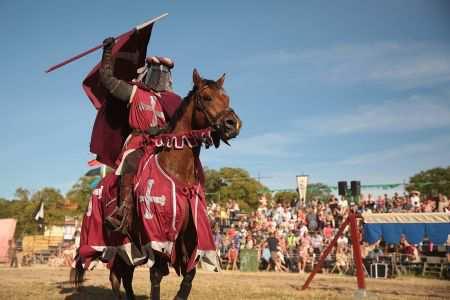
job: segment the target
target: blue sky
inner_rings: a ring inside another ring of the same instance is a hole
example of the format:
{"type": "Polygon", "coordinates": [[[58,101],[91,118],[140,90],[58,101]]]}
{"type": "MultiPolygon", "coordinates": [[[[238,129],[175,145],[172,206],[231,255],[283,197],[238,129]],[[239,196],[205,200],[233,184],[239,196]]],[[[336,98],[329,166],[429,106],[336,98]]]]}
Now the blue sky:
{"type": "Polygon", "coordinates": [[[96,113],[81,88],[81,81],[100,58],[101,53],[97,52],[50,74],[43,73],[50,66],[99,43],[107,36],[119,34],[148,19],[166,12],[170,15],[155,25],[149,49],[150,54],[170,56],[177,62],[174,71],[175,91],[185,96],[191,87],[192,70],[195,66],[204,77],[215,79],[226,71],[225,87],[234,107],[245,124],[241,134],[229,147],[202,152],[202,161],[210,168],[229,166],[244,168],[272,189],[295,187],[295,175],[305,173],[310,175],[311,181],[334,185],[337,181],[359,179],[364,184],[403,182],[418,171],[433,167],[450,165],[450,4],[446,1],[205,1],[17,1],[0,2],[1,33],[2,38],[0,75],[2,116],[0,122],[3,133],[0,143],[2,172],[0,183],[0,197],[12,198],[16,188],[22,186],[34,191],[45,186],[57,187],[65,193],[88,168],[86,162],[94,157],[89,152],[90,133],[96,113]]]}

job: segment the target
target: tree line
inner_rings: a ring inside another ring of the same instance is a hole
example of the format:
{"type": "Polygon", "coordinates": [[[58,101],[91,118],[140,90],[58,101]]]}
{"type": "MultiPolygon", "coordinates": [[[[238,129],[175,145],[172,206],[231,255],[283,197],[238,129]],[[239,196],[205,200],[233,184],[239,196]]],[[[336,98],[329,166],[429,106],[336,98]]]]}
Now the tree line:
{"type": "MultiPolygon", "coordinates": [[[[13,199],[0,198],[0,218],[17,218],[16,237],[38,233],[38,227],[34,217],[39,207],[40,202],[44,201],[45,211],[45,225],[63,225],[65,216],[82,216],[86,208],[91,195],[93,182],[98,181],[98,177],[91,171],[77,181],[65,195],[55,188],[45,187],[33,193],[22,187],[17,188],[13,199]]],[[[273,202],[292,203],[298,198],[298,193],[289,191],[272,193],[269,188],[255,178],[251,177],[248,171],[240,168],[225,167],[218,170],[205,168],[205,187],[207,202],[213,201],[225,206],[230,199],[236,200],[242,211],[250,212],[258,207],[260,197],[264,196],[273,202]]],[[[446,168],[435,168],[420,172],[412,176],[405,187],[407,191],[417,190],[426,196],[434,196],[440,193],[450,196],[450,166],[446,168]]],[[[332,193],[329,187],[321,183],[308,184],[306,200],[316,199],[320,201],[326,201],[332,193]]]]}

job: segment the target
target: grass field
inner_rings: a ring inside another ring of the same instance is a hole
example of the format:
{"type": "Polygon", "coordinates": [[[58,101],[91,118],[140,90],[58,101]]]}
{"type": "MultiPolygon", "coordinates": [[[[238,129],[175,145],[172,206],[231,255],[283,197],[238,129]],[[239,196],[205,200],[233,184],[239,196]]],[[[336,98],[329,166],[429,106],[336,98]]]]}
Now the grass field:
{"type": "MultiPolygon", "coordinates": [[[[318,274],[307,291],[299,291],[307,275],[294,274],[265,273],[245,273],[225,271],[220,273],[212,273],[199,271],[194,283],[190,299],[195,300],[203,300],[230,299],[234,300],[247,299],[271,299],[275,300],[290,299],[352,299],[356,288],[356,281],[354,277],[318,274]]],[[[93,299],[112,299],[108,278],[109,271],[105,269],[97,269],[88,273],[84,286],[80,291],[75,291],[67,281],[69,272],[69,268],[53,268],[44,266],[15,269],[0,267],[0,299],[12,300],[17,299],[65,299],[70,300],[93,299]]],[[[404,277],[393,279],[384,280],[367,279],[367,289],[371,299],[450,299],[450,281],[409,277],[404,277]]],[[[135,271],[134,288],[138,299],[149,299],[149,290],[148,269],[140,268],[135,271]]],[[[162,299],[172,299],[176,293],[180,279],[172,272],[162,283],[161,295],[162,299]]]]}

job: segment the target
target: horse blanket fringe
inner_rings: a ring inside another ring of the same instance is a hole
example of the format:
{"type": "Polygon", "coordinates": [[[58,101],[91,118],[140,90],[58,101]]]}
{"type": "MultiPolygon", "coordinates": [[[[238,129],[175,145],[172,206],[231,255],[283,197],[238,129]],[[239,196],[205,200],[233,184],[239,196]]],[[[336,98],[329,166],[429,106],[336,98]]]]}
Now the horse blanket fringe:
{"type": "Polygon", "coordinates": [[[199,179],[197,184],[190,186],[182,183],[171,177],[163,170],[158,161],[158,155],[148,153],[142,158],[135,182],[135,196],[139,223],[140,245],[135,245],[128,237],[116,232],[107,231],[104,226],[104,218],[110,214],[117,205],[118,185],[118,176],[112,173],[108,174],[98,185],[92,193],[88,208],[83,219],[80,241],[79,256],[85,268],[89,268],[91,261],[98,258],[110,265],[118,254],[128,264],[138,265],[146,262],[151,267],[154,263],[154,251],[167,257],[174,268],[176,259],[182,253],[177,253],[175,243],[182,229],[184,216],[190,210],[197,236],[196,247],[188,259],[186,267],[189,272],[201,261],[202,267],[208,270],[219,271],[220,267],[207,214],[204,187],[203,174],[200,161],[197,161],[199,179]]]}

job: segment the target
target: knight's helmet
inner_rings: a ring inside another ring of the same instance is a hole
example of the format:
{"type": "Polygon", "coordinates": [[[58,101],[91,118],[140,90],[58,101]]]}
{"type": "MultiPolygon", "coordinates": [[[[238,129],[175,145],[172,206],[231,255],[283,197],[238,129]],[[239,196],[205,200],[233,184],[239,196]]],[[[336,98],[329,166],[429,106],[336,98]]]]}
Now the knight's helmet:
{"type": "Polygon", "coordinates": [[[171,70],[174,66],[173,62],[170,58],[164,57],[151,56],[146,58],[146,64],[142,67],[137,70],[138,76],[137,80],[142,82],[146,86],[158,92],[169,90],[172,90],[172,81],[171,70]]]}

